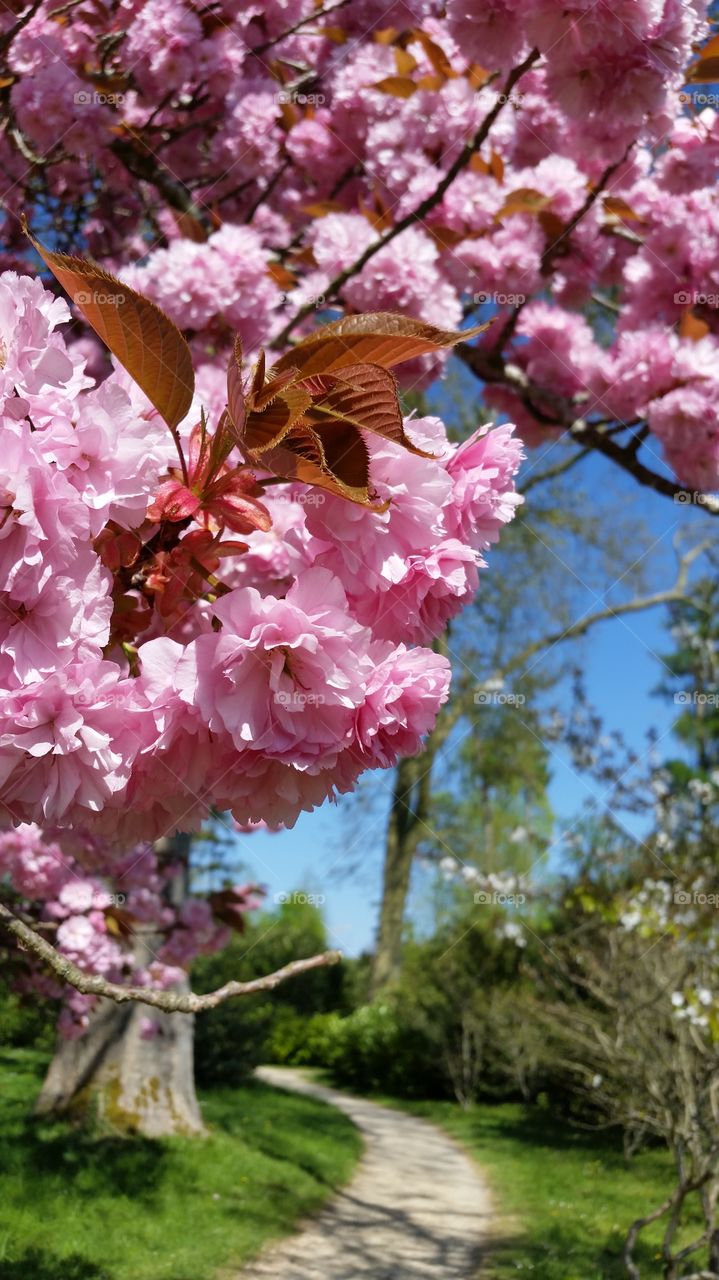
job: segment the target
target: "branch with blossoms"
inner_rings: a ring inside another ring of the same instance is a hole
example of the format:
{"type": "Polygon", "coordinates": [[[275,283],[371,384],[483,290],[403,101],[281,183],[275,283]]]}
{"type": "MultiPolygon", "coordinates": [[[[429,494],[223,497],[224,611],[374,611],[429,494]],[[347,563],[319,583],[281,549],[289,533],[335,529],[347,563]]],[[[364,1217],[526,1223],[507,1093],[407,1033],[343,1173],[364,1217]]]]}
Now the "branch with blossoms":
{"type": "MultiPolygon", "coordinates": [[[[477,155],[507,103],[511,100],[511,94],[522,77],[540,59],[540,52],[534,48],[524,61],[509,73],[492,109],[487,114],[472,138],[464,145],[432,193],[370,244],[356,260],[337,274],[326,287],[325,296],[330,301],[339,297],[343,286],[359,273],[375,256],[403,232],[418,223],[423,223],[428,216],[440,203],[457,176],[467,168],[473,156],[477,155]]],[[[274,340],[273,347],[282,349],[294,330],[315,308],[311,301],[300,307],[274,340]]]]}
{"type": "MultiPolygon", "coordinates": [[[[410,26],[367,28],[361,6],[332,3],[291,17],[272,3],[258,13],[144,0],[122,33],[74,4],[54,9],[48,4],[11,5],[0,26],[6,61],[0,91],[8,121],[0,149],[9,214],[39,205],[64,246],[82,239],[111,267],[149,247],[147,261],[129,271],[135,283],[166,307],[212,369],[238,329],[278,350],[328,302],[352,314],[376,306],[447,327],[490,300],[498,320],[486,348],[526,374],[532,394],[504,373],[487,386],[486,403],[518,423],[530,446],[567,432],[658,492],[684,500],[687,491],[704,494],[719,486],[714,381],[717,308],[713,288],[712,121],[692,99],[714,76],[705,7],[639,6],[632,0],[576,11],[538,0],[471,14],[452,1],[440,16],[421,3],[410,26]],[[647,464],[647,426],[659,444],[678,484],[647,464]],[[607,423],[578,422],[585,392],[608,405],[607,423]],[[550,388],[575,410],[566,417],[548,410],[550,388]],[[589,327],[585,317],[596,304],[604,314],[589,327]],[[621,440],[622,422],[641,426],[621,440]]],[[[18,249],[13,225],[7,241],[18,249]]]]}
{"type": "MultiPolygon", "coordinates": [[[[679,502],[688,501],[687,486],[651,470],[639,458],[638,453],[647,433],[647,424],[627,424],[615,421],[596,423],[581,414],[582,405],[570,396],[563,396],[533,381],[515,364],[504,361],[496,350],[488,352],[481,348],[461,343],[456,350],[459,358],[484,383],[508,387],[535,419],[540,429],[544,427],[551,433],[560,425],[580,447],[579,452],[596,451],[606,456],[644,485],[679,502]],[[624,445],[617,440],[617,433],[633,430],[632,438],[624,445]]],[[[700,502],[709,515],[719,515],[719,495],[700,491],[700,502]]]]}
{"type": "Polygon", "coordinates": [[[101,975],[86,973],[4,905],[0,900],[0,925],[17,940],[20,946],[44,963],[61,982],[70,986],[81,994],[107,998],[117,1003],[139,1002],[168,1013],[195,1014],[212,1009],[230,999],[272,990],[288,979],[315,969],[339,963],[343,957],[336,951],[329,951],[304,959],[292,961],[273,973],[245,982],[231,981],[212,992],[204,994],[174,992],[134,986],[127,986],[109,981],[101,975]]]}

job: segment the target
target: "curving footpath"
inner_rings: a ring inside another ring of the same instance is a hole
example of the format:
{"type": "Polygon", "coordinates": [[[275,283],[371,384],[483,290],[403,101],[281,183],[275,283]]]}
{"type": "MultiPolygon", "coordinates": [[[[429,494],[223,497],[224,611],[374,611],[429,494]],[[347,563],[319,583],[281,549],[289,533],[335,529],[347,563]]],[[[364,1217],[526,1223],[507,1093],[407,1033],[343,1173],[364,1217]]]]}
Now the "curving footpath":
{"type": "Polygon", "coordinates": [[[354,1178],[300,1233],[271,1249],[241,1272],[237,1280],[392,1280],[466,1280],[477,1276],[482,1246],[487,1244],[493,1215],[489,1193],[475,1164],[449,1138],[431,1124],[401,1112],[312,1083],[295,1069],[266,1067],[256,1072],[265,1083],[320,1098],[343,1110],[362,1132],[366,1148],[354,1178]]]}

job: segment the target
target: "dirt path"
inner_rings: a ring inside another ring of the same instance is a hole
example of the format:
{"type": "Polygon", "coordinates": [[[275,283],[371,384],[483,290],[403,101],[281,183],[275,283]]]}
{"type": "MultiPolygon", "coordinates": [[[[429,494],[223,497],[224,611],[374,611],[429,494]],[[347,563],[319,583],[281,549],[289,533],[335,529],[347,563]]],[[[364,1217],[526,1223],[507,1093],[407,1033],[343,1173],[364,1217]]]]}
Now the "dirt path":
{"type": "Polygon", "coordinates": [[[353,1180],[299,1233],[269,1251],[239,1274],[236,1280],[258,1280],[267,1276],[279,1280],[430,1280],[461,1280],[477,1276],[480,1248],[487,1240],[493,1216],[489,1194],[476,1166],[454,1143],[431,1124],[406,1114],[311,1083],[294,1069],[267,1067],[257,1071],[264,1082],[320,1098],[343,1110],[361,1130],[366,1148],[353,1180]]]}

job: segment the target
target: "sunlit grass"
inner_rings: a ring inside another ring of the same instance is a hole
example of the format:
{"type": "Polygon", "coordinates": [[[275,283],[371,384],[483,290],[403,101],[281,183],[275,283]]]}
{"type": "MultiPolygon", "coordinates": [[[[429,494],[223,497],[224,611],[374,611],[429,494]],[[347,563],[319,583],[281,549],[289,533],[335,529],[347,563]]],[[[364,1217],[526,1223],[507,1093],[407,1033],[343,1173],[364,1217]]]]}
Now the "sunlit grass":
{"type": "Polygon", "coordinates": [[[205,1140],[172,1139],[159,1142],[89,1135],[63,1122],[32,1119],[31,1109],[45,1063],[41,1055],[18,1050],[0,1052],[0,1280],[209,1280],[219,1270],[239,1265],[272,1239],[287,1233],[300,1216],[315,1211],[330,1193],[350,1177],[361,1146],[358,1132],[341,1113],[314,1100],[273,1090],[257,1082],[238,1089],[214,1090],[201,1095],[203,1113],[211,1133],[205,1140]]]}
{"type": "MultiPolygon", "coordinates": [[[[402,1104],[412,1111],[438,1123],[469,1148],[487,1174],[499,1214],[497,1243],[482,1272],[482,1280],[508,1280],[522,1275],[537,1280],[627,1280],[620,1259],[625,1234],[631,1222],[662,1202],[672,1186],[669,1154],[658,1148],[643,1152],[627,1163],[617,1140],[606,1134],[575,1129],[547,1111],[514,1104],[476,1106],[466,1111],[451,1103],[402,1104]]],[[[637,1255],[647,1280],[654,1280],[663,1274],[656,1250],[662,1234],[661,1225],[652,1228],[637,1255]]]]}

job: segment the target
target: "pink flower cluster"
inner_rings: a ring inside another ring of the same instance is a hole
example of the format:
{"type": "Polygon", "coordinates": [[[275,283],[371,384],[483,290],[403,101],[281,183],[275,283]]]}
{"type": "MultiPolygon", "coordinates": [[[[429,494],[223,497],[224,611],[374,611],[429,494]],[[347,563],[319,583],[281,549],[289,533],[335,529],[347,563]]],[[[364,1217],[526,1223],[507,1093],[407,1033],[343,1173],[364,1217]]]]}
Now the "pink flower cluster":
{"type": "MultiPolygon", "coordinates": [[[[714,189],[719,166],[719,117],[701,82],[684,90],[687,69],[710,32],[708,0],[447,0],[400,0],[386,8],[377,0],[358,0],[318,13],[309,0],[200,4],[174,0],[126,0],[121,37],[111,13],[78,5],[58,21],[46,0],[9,43],[10,101],[17,127],[0,135],[0,159],[8,180],[3,202],[11,215],[33,205],[26,177],[33,155],[42,160],[44,196],[57,208],[79,211],[70,236],[87,241],[94,256],[158,301],[189,335],[212,405],[233,334],[239,330],[249,350],[280,333],[299,308],[392,309],[450,329],[469,311],[526,308],[500,355],[523,370],[537,388],[564,396],[578,415],[633,428],[638,417],[650,426],[647,455],[661,453],[681,483],[719,486],[719,450],[713,420],[714,376],[695,369],[688,333],[676,331],[689,312],[703,323],[717,364],[719,227],[714,189]],[[333,292],[334,282],[400,222],[415,213],[415,219],[333,292]],[[490,114],[495,118],[479,151],[469,157],[467,146],[490,114]],[[691,365],[689,383],[666,367],[691,365]]],[[[483,392],[488,405],[517,423],[527,444],[540,444],[564,429],[540,394],[538,415],[502,381],[483,392]]],[[[96,448],[106,451],[112,432],[96,399],[80,447],[98,522],[105,514],[108,489],[96,448]]],[[[406,365],[399,376],[411,388],[441,373],[447,356],[440,354],[406,365]]],[[[124,448],[139,446],[121,399],[129,389],[115,378],[106,414],[125,413],[124,448]]],[[[73,361],[82,378],[78,345],[64,352],[54,341],[36,360],[73,361]]],[[[15,266],[23,247],[14,223],[7,219],[5,265],[15,266]]],[[[134,479],[116,504],[143,506],[134,479]]],[[[73,384],[55,371],[50,380],[65,399],[73,384]]],[[[1,32],[12,31],[11,14],[0,17],[1,32]]],[[[27,367],[24,401],[35,395],[27,367]]],[[[12,378],[12,351],[0,377],[12,378]]],[[[308,315],[294,333],[313,328],[308,315]]],[[[57,461],[67,466],[69,440],[57,461]]],[[[6,411],[24,418],[19,402],[6,411]]]]}
{"type": "MultiPolygon", "coordinates": [[[[162,861],[151,845],[141,844],[120,856],[105,842],[84,832],[72,833],[51,828],[41,830],[36,824],[23,824],[0,834],[0,878],[17,897],[24,916],[30,916],[37,931],[83,970],[101,975],[109,981],[164,988],[173,984],[195,956],[223,948],[231,933],[213,912],[212,900],[188,896],[178,908],[172,905],[168,888],[179,869],[170,862],[162,861]]],[[[58,1028],[65,1038],[80,1036],[85,1029],[96,998],[67,991],[27,962],[13,975],[19,988],[64,1001],[58,1028]]],[[[238,885],[231,892],[239,927],[245,912],[256,910],[263,897],[254,885],[238,885]]]]}
{"type": "MultiPolygon", "coordinates": [[[[174,444],[169,432],[125,374],[114,373],[98,387],[89,386],[78,354],[71,358],[55,328],[67,312],[36,281],[0,277],[0,297],[11,312],[5,343],[0,571],[0,794],[5,821],[90,829],[124,844],[198,826],[212,809],[230,810],[239,823],[293,824],[299,812],[352,787],[365,768],[391,767],[401,755],[417,752],[448,692],[449,664],[428,648],[407,649],[407,643],[427,644],[474,595],[483,553],[515,511],[514,479],[522,454],[511,428],[483,431],[461,447],[450,446],[439,420],[408,420],[407,428],[429,456],[422,457],[379,439],[370,442],[372,481],[385,510],[363,509],[308,485],[273,486],[261,508],[243,490],[231,511],[247,543],[228,542],[204,572],[222,574],[222,594],[202,585],[204,529],[188,530],[174,560],[158,556],[148,580],[155,595],[134,591],[131,569],[143,544],[152,545],[174,444]],[[188,597],[174,591],[189,575],[201,585],[188,597]],[[243,525],[245,507],[259,517],[243,525]]],[[[199,459],[195,434],[189,457],[199,459]]]]}

